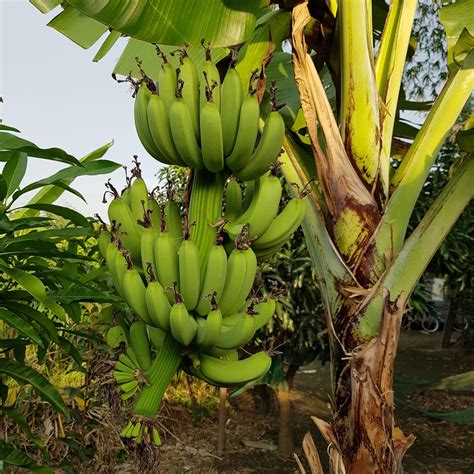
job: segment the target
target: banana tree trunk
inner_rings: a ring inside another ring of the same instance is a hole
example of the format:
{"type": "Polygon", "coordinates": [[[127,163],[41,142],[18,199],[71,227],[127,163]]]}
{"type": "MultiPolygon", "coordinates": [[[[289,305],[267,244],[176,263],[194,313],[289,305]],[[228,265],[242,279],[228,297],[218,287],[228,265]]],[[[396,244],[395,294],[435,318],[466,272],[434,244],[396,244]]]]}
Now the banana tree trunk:
{"type": "MultiPolygon", "coordinates": [[[[473,195],[474,161],[468,156],[459,164],[451,179],[413,233],[405,240],[409,218],[438,151],[474,87],[472,60],[454,70],[402,164],[390,181],[390,148],[404,62],[416,7],[416,0],[392,0],[375,65],[372,45],[371,0],[340,0],[337,4],[341,80],[339,122],[335,118],[305,41],[305,27],[311,21],[306,1],[293,8],[292,24],[293,68],[313,153],[320,186],[311,185],[309,199],[311,203],[303,228],[315,269],[319,276],[330,342],[334,411],[331,423],[313,418],[328,443],[331,473],[400,473],[403,455],[414,441],[414,435],[406,436],[395,426],[393,408],[393,373],[402,317],[406,303],[416,283],[445,236],[473,195]]],[[[290,133],[284,143],[283,170],[287,181],[303,185],[309,178],[302,151],[290,133]]]]}

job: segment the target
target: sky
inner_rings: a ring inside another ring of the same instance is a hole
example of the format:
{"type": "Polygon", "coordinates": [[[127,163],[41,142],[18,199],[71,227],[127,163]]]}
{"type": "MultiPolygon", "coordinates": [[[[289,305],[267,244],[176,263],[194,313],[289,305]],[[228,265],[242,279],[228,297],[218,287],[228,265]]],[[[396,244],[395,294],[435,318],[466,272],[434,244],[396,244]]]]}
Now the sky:
{"type": "MultiPolygon", "coordinates": [[[[98,63],[91,62],[102,40],[88,50],[84,50],[46,24],[58,13],[42,14],[26,0],[0,0],[0,94],[3,98],[0,115],[3,123],[16,127],[22,132],[20,136],[44,148],[59,147],[78,158],[113,140],[114,144],[103,157],[124,165],[130,165],[133,154],[138,154],[143,168],[145,180],[150,187],[154,187],[155,176],[161,165],[147,154],[138,140],[133,123],[133,101],[128,84],[117,84],[110,76],[123,48],[126,40],[117,43],[105,58],[98,63]]],[[[90,216],[96,213],[106,216],[106,205],[102,204],[102,196],[105,190],[104,183],[109,175],[77,178],[73,186],[83,194],[87,203],[69,193],[65,193],[58,202],[90,216]]],[[[65,165],[31,157],[23,184],[49,176],[65,165]]],[[[120,169],[110,175],[114,184],[121,188],[125,185],[124,172],[120,169]]]]}

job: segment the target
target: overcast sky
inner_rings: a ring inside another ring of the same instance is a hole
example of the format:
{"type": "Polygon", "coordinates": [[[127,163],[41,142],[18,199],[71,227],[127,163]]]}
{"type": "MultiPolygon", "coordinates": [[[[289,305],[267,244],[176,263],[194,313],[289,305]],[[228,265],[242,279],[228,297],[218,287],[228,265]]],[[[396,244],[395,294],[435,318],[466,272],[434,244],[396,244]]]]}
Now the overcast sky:
{"type": "MultiPolygon", "coordinates": [[[[127,84],[118,85],[110,76],[124,43],[117,43],[108,55],[99,63],[93,63],[92,59],[101,42],[88,50],[84,50],[56,31],[46,25],[56,13],[43,15],[25,0],[0,0],[0,93],[4,101],[0,116],[5,124],[14,126],[22,132],[21,136],[43,147],[60,147],[78,158],[114,139],[114,144],[105,157],[123,164],[130,164],[133,154],[138,154],[143,164],[145,181],[151,186],[160,164],[146,154],[136,135],[133,123],[133,101],[127,84]]],[[[101,202],[106,176],[77,178],[74,185],[86,198],[87,204],[69,193],[64,194],[60,202],[88,215],[98,212],[105,215],[107,210],[101,202]]],[[[46,177],[65,165],[57,165],[53,162],[34,158],[30,160],[25,182],[46,177]]],[[[114,182],[121,188],[125,184],[123,170],[118,170],[112,176],[114,182]]]]}

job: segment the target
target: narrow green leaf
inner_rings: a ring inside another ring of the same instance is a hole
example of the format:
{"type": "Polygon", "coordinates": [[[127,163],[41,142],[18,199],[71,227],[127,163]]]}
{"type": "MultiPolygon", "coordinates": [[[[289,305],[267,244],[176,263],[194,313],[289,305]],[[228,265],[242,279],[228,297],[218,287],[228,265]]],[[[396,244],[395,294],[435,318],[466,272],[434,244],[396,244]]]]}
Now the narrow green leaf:
{"type": "Polygon", "coordinates": [[[64,218],[70,220],[74,224],[81,227],[90,227],[90,222],[81,214],[73,209],[51,204],[43,203],[37,203],[35,204],[25,204],[22,208],[38,210],[48,212],[64,218]]]}
{"type": "Polygon", "coordinates": [[[0,440],[0,459],[3,465],[3,462],[10,465],[23,467],[31,471],[40,473],[41,474],[54,474],[54,470],[44,467],[40,466],[30,457],[23,451],[17,448],[14,444],[7,442],[3,440],[0,440]]]}
{"type": "Polygon", "coordinates": [[[32,231],[19,236],[7,237],[3,238],[0,242],[0,249],[4,250],[10,243],[17,244],[21,242],[47,240],[54,241],[86,236],[92,235],[92,229],[88,228],[68,227],[70,228],[62,228],[40,231],[32,231]]]}
{"type": "Polygon", "coordinates": [[[38,437],[34,436],[24,415],[17,409],[13,407],[9,407],[0,405],[0,414],[8,417],[13,420],[18,427],[27,435],[28,439],[36,445],[40,446],[42,445],[41,441],[38,437]]]}
{"type": "Polygon", "coordinates": [[[32,344],[31,340],[15,338],[17,339],[0,339],[0,348],[5,349],[10,349],[19,346],[26,346],[32,344]]]}
{"type": "Polygon", "coordinates": [[[12,131],[15,132],[20,133],[20,131],[14,127],[13,127],[0,123],[0,130],[8,131],[12,131]]]}
{"type": "Polygon", "coordinates": [[[96,175],[107,173],[111,173],[121,166],[114,162],[106,160],[101,160],[99,161],[94,161],[85,163],[81,166],[72,166],[61,170],[47,178],[32,183],[14,194],[13,199],[17,199],[22,195],[32,190],[46,185],[53,184],[62,187],[75,194],[81,194],[60,181],[73,179],[79,176],[96,175]]]}
{"type": "MultiPolygon", "coordinates": [[[[28,202],[28,204],[45,203],[54,203],[62,194],[65,189],[51,185],[47,185],[33,196],[28,202]]],[[[82,164],[97,160],[103,157],[108,150],[114,143],[110,142],[79,159],[82,164]]],[[[39,213],[31,209],[24,209],[15,212],[15,217],[24,217],[37,215],[39,213]]],[[[64,181],[68,186],[73,182],[74,178],[64,181]]]]}
{"type": "Polygon", "coordinates": [[[0,373],[8,376],[14,379],[21,384],[31,384],[33,388],[37,391],[41,398],[53,405],[56,410],[65,415],[68,415],[68,409],[61,396],[55,388],[48,382],[46,378],[30,367],[19,363],[0,358],[0,373]]]}
{"type": "Polygon", "coordinates": [[[121,36],[121,33],[115,30],[109,31],[109,33],[103,43],[100,47],[93,59],[93,62],[97,62],[101,60],[110,50],[121,36]]]}
{"type": "Polygon", "coordinates": [[[0,265],[0,268],[12,278],[35,298],[59,317],[64,320],[66,316],[63,308],[46,296],[46,288],[40,279],[33,275],[17,268],[8,267],[4,265],[0,265]]]}
{"type": "Polygon", "coordinates": [[[6,179],[0,174],[0,201],[2,201],[6,198],[8,191],[8,183],[6,179]]]}
{"type": "Polygon", "coordinates": [[[104,24],[82,13],[78,10],[68,5],[62,12],[51,20],[48,25],[64,35],[83,48],[87,49],[93,45],[107,30],[107,26],[104,24]]]}
{"type": "Polygon", "coordinates": [[[30,339],[34,342],[39,345],[43,345],[43,342],[40,337],[36,331],[31,325],[18,315],[11,312],[3,308],[0,308],[0,319],[4,321],[11,327],[15,328],[22,334],[30,339]]]}
{"type": "MultiPolygon", "coordinates": [[[[80,165],[79,161],[73,156],[58,148],[54,148],[44,149],[40,148],[33,143],[7,132],[0,132],[0,149],[4,152],[18,151],[25,152],[28,156],[41,158],[71,164],[80,165]]],[[[2,153],[0,156],[0,161],[6,161],[11,153],[2,153]]]]}
{"type": "Polygon", "coordinates": [[[6,195],[7,198],[18,188],[24,176],[26,171],[28,158],[26,153],[22,152],[14,152],[11,157],[6,163],[3,169],[2,174],[8,184],[8,187],[6,195]]]}

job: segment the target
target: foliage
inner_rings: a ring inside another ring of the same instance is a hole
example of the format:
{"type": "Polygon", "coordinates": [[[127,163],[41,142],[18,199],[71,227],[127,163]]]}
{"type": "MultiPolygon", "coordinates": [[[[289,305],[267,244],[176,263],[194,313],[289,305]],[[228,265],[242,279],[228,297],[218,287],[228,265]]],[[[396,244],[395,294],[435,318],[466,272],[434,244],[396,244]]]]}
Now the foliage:
{"type": "MultiPolygon", "coordinates": [[[[69,362],[69,370],[84,372],[85,368],[79,348],[90,335],[77,330],[82,318],[81,303],[89,301],[114,301],[114,297],[103,292],[100,281],[104,276],[94,263],[96,248],[93,222],[72,209],[52,204],[65,190],[82,198],[79,192],[69,186],[76,176],[110,173],[120,165],[102,158],[109,146],[103,147],[80,160],[57,148],[43,149],[18,136],[15,128],[0,124],[0,160],[5,163],[0,177],[0,386],[1,409],[28,435],[29,440],[41,448],[22,417],[14,408],[31,386],[42,400],[50,405],[56,416],[68,415],[70,411],[61,392],[48,381],[48,369],[52,355],[56,353],[69,362]],[[69,165],[51,176],[24,186],[23,181],[29,160],[34,157],[61,162],[69,165]],[[19,198],[31,190],[39,190],[26,204],[19,204],[19,198]]],[[[9,441],[7,454],[2,443],[1,459],[8,464],[24,465],[34,470],[40,469],[32,459],[9,441]]]]}

